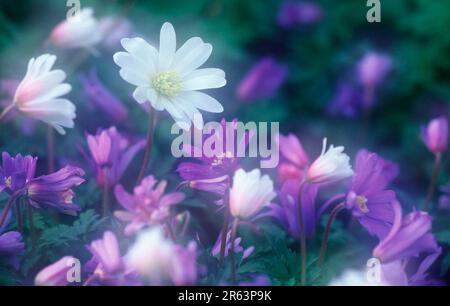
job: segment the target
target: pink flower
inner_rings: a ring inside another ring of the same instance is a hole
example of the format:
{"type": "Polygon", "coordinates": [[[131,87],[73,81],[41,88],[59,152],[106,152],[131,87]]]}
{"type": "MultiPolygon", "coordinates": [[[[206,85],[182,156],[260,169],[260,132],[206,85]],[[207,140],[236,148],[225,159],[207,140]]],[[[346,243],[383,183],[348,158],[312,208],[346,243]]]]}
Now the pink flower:
{"type": "Polygon", "coordinates": [[[357,71],[359,78],[361,84],[365,87],[371,88],[377,86],[385,77],[391,69],[392,65],[392,59],[388,56],[383,54],[379,54],[371,52],[363,56],[363,57],[358,64],[357,71]]]}
{"type": "Polygon", "coordinates": [[[34,281],[35,285],[40,286],[64,286],[69,284],[69,274],[70,270],[74,268],[74,264],[78,261],[74,257],[70,256],[65,256],[56,262],[48,266],[39,272],[36,276],[34,281]]]}
{"type": "Polygon", "coordinates": [[[309,159],[302,145],[297,137],[293,134],[286,135],[288,136],[279,135],[279,145],[281,157],[281,161],[277,169],[278,173],[278,177],[281,184],[290,179],[300,181],[304,178],[307,168],[309,164],[309,159]]]}
{"type": "Polygon", "coordinates": [[[434,154],[441,153],[447,150],[448,140],[448,120],[445,116],[441,116],[430,121],[428,125],[422,129],[422,137],[428,149],[434,154]]]}

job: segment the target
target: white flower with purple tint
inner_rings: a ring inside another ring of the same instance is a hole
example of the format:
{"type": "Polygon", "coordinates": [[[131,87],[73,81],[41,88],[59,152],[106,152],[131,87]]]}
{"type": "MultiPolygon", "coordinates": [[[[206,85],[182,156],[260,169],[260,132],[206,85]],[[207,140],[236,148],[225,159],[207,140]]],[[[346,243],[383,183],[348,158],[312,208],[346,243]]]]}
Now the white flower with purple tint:
{"type": "Polygon", "coordinates": [[[422,138],[430,152],[435,153],[433,154],[441,153],[447,150],[448,144],[448,120],[445,116],[441,116],[430,121],[427,126],[422,128],[422,138]]]}
{"type": "Polygon", "coordinates": [[[161,29],[159,51],[154,47],[141,38],[125,38],[121,40],[122,45],[127,52],[119,52],[114,55],[114,61],[121,68],[120,73],[122,79],[137,87],[132,95],[138,103],[150,102],[153,108],[159,111],[166,110],[182,129],[189,129],[192,121],[197,128],[202,128],[203,124],[202,116],[199,110],[215,113],[223,112],[223,106],[214,98],[200,91],[201,90],[224,87],[226,83],[224,71],[214,68],[197,69],[204,64],[210,56],[212,51],[212,45],[205,43],[198,37],[190,38],[180,49],[176,50],[176,33],[171,23],[164,23],[161,29]]]}

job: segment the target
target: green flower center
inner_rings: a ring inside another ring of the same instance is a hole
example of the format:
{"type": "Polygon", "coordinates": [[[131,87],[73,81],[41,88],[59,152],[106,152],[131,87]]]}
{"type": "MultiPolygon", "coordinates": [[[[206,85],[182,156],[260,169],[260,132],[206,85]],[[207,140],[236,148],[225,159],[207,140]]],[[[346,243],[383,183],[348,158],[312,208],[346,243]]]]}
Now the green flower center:
{"type": "Polygon", "coordinates": [[[174,97],[181,92],[182,88],[182,79],[180,75],[175,71],[171,70],[156,74],[152,79],[152,87],[160,94],[169,97],[174,97]]]}

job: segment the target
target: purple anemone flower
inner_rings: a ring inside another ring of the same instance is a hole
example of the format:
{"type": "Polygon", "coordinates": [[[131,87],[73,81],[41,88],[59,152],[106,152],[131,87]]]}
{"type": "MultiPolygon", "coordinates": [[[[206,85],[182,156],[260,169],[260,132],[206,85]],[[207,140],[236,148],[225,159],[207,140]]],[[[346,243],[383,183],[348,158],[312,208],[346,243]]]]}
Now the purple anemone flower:
{"type": "MultiPolygon", "coordinates": [[[[254,249],[253,245],[245,249],[240,245],[242,239],[241,237],[237,237],[234,241],[234,250],[235,254],[243,252],[242,259],[248,258],[254,251],[254,249]]],[[[211,255],[217,257],[219,256],[221,247],[222,235],[222,231],[221,231],[212,249],[211,250],[211,255]]],[[[224,255],[227,256],[231,250],[231,231],[230,229],[227,233],[225,249],[225,251],[224,255]]]]}
{"type": "Polygon", "coordinates": [[[106,184],[110,187],[115,186],[120,180],[129,164],[137,153],[144,147],[146,141],[140,141],[133,145],[123,136],[119,133],[115,127],[110,127],[109,129],[99,130],[96,135],[87,135],[87,140],[90,152],[92,156],[92,164],[95,174],[97,184],[102,187],[106,184]],[[108,174],[105,180],[105,172],[108,174]]]}
{"type": "Polygon", "coordinates": [[[176,170],[184,181],[192,188],[195,189],[210,192],[217,195],[223,196],[225,192],[230,186],[230,180],[234,173],[239,167],[240,158],[237,155],[239,147],[245,149],[251,136],[247,133],[239,140],[237,140],[237,120],[227,123],[225,119],[221,119],[221,125],[223,134],[213,133],[204,136],[202,140],[202,147],[205,142],[223,143],[221,153],[210,152],[212,154],[205,154],[202,149],[185,145],[182,149],[199,162],[183,162],[179,164],[176,170]],[[233,146],[234,151],[227,150],[227,125],[229,131],[234,133],[234,142],[233,146]]]}
{"type": "Polygon", "coordinates": [[[362,99],[361,94],[357,88],[350,83],[346,82],[341,82],[338,86],[337,90],[335,94],[328,107],[328,112],[332,115],[341,115],[345,117],[351,118],[355,118],[359,113],[361,109],[361,103],[362,99]]]}
{"type": "Polygon", "coordinates": [[[439,247],[431,231],[432,219],[428,213],[421,211],[414,211],[406,216],[402,220],[402,210],[400,204],[394,200],[393,205],[395,216],[394,222],[392,228],[385,238],[380,241],[373,251],[373,256],[381,260],[382,263],[386,263],[411,257],[415,257],[423,253],[435,253],[438,251],[439,247]]]}
{"type": "Polygon", "coordinates": [[[285,2],[281,8],[278,18],[278,21],[281,26],[285,28],[290,28],[297,25],[308,24],[316,23],[321,20],[323,16],[323,12],[321,7],[317,4],[313,2],[309,2],[305,1],[301,2],[293,2],[285,2]]]}
{"type": "Polygon", "coordinates": [[[392,60],[390,56],[384,54],[380,54],[373,52],[369,52],[362,57],[359,62],[357,66],[357,73],[361,84],[366,88],[373,88],[380,84],[386,76],[390,71],[392,67],[392,60]]]}
{"type": "Polygon", "coordinates": [[[36,276],[34,281],[35,285],[40,286],[65,286],[69,284],[68,273],[74,268],[74,264],[78,262],[74,257],[70,256],[65,256],[56,262],[46,267],[39,272],[36,276]]]}
{"type": "Polygon", "coordinates": [[[441,116],[430,121],[426,127],[422,127],[422,138],[427,147],[429,151],[435,154],[441,153],[447,150],[448,142],[448,120],[445,116],[441,116]]]}
{"type": "Polygon", "coordinates": [[[11,157],[8,152],[2,152],[2,167],[0,167],[0,192],[4,191],[8,193],[8,194],[12,194],[17,191],[24,188],[27,183],[34,177],[36,168],[37,157],[33,157],[29,155],[24,157],[18,153],[15,157],[11,157]]]}
{"type": "MultiPolygon", "coordinates": [[[[276,218],[291,236],[295,239],[299,239],[299,229],[298,206],[298,194],[300,186],[296,180],[288,180],[283,185],[279,193],[281,205],[273,204],[269,206],[270,212],[265,214],[276,218]]],[[[314,236],[316,228],[317,215],[316,208],[316,199],[318,191],[318,186],[314,184],[305,184],[303,188],[302,197],[302,210],[305,233],[306,237],[310,238],[314,236]]]]}
{"type": "Polygon", "coordinates": [[[277,168],[278,176],[279,181],[281,185],[288,180],[291,179],[297,180],[299,184],[303,180],[306,173],[307,168],[309,165],[309,158],[304,149],[299,139],[294,134],[290,134],[286,136],[280,134],[278,138],[280,153],[280,162],[277,168]]]}
{"type": "Polygon", "coordinates": [[[27,193],[28,199],[31,205],[37,208],[43,206],[53,208],[64,213],[74,215],[79,209],[78,205],[74,204],[72,201],[75,194],[71,188],[78,186],[85,181],[83,177],[85,173],[81,168],[71,166],[67,166],[53,173],[35,178],[30,181],[27,186],[27,193]]]}
{"type": "Polygon", "coordinates": [[[127,268],[124,260],[120,253],[119,244],[117,239],[114,233],[110,231],[106,231],[103,235],[104,238],[93,241],[87,247],[90,252],[91,252],[92,256],[91,260],[86,265],[86,270],[93,273],[89,279],[88,283],[92,284],[111,285],[138,285],[135,273],[132,272],[132,270],[127,268]]]}
{"type": "Polygon", "coordinates": [[[272,58],[266,57],[261,60],[252,67],[241,82],[237,90],[237,95],[240,100],[249,101],[268,99],[273,97],[284,82],[286,78],[288,71],[287,67],[279,64],[272,58]]]}
{"type": "Polygon", "coordinates": [[[23,241],[22,242],[22,237],[21,233],[15,231],[3,232],[8,223],[8,219],[0,229],[0,258],[5,262],[9,264],[17,270],[18,270],[19,266],[19,257],[24,253],[25,245],[23,241]]]}
{"type": "Polygon", "coordinates": [[[126,108],[120,100],[116,97],[102,84],[97,75],[96,70],[92,69],[88,74],[84,74],[80,76],[81,81],[85,92],[89,100],[107,114],[113,121],[117,122],[121,122],[125,120],[128,116],[128,112],[126,108]]]}
{"type": "Polygon", "coordinates": [[[359,151],[356,157],[355,168],[355,174],[353,177],[352,182],[345,201],[346,206],[364,227],[368,230],[370,234],[375,235],[380,239],[384,238],[391,228],[394,221],[394,211],[392,204],[396,199],[395,192],[385,189],[398,172],[398,168],[394,163],[384,160],[376,154],[363,149],[359,151]]]}
{"type": "Polygon", "coordinates": [[[144,227],[157,224],[161,224],[169,220],[171,206],[184,200],[185,196],[182,192],[175,192],[164,194],[167,184],[166,180],[158,183],[156,179],[152,176],[147,176],[142,180],[140,184],[134,188],[133,194],[129,194],[121,185],[116,185],[114,192],[119,203],[126,211],[117,211],[113,214],[120,220],[128,223],[125,229],[125,234],[130,235],[134,234],[144,227]]]}

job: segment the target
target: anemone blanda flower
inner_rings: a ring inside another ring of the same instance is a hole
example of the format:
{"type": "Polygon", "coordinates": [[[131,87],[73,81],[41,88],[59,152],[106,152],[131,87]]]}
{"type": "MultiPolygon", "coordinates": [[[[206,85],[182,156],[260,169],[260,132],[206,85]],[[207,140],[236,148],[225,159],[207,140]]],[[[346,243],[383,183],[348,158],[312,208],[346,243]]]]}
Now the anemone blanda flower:
{"type": "Polygon", "coordinates": [[[69,284],[69,280],[68,277],[78,261],[77,259],[71,256],[64,256],[59,260],[41,270],[36,276],[33,283],[37,286],[65,286],[69,284]]]}
{"type": "Polygon", "coordinates": [[[183,180],[188,183],[191,188],[209,192],[222,196],[229,187],[231,178],[238,167],[241,159],[237,156],[240,149],[245,150],[249,142],[251,136],[247,132],[239,141],[237,138],[237,120],[235,119],[231,122],[227,123],[223,118],[220,123],[222,128],[222,133],[214,132],[207,135],[203,135],[202,144],[202,148],[198,148],[185,145],[183,149],[188,155],[193,157],[197,162],[183,162],[178,165],[177,171],[183,180]],[[220,153],[210,152],[213,154],[204,154],[203,147],[206,142],[211,143],[222,143],[220,153]],[[229,136],[232,130],[234,136],[233,151],[227,149],[227,133],[229,136]],[[229,132],[227,132],[227,126],[230,126],[229,132]],[[197,151],[200,153],[198,158],[196,152],[197,151]]]}
{"type": "Polygon", "coordinates": [[[7,262],[9,264],[17,270],[19,267],[20,260],[20,256],[24,253],[25,249],[25,245],[22,239],[21,233],[14,231],[5,232],[5,228],[6,228],[9,222],[9,217],[4,224],[0,228],[0,257],[3,262],[7,262]]]}
{"type": "Polygon", "coordinates": [[[383,81],[384,77],[388,74],[392,67],[392,59],[388,55],[375,53],[376,52],[369,52],[362,57],[357,66],[357,71],[360,82],[364,87],[370,88],[379,85],[381,81],[383,81]]]}
{"type": "Polygon", "coordinates": [[[380,239],[384,238],[387,234],[392,226],[394,221],[394,210],[391,204],[397,199],[393,190],[387,190],[387,186],[398,171],[398,167],[391,162],[384,160],[376,154],[363,149],[357,153],[355,165],[355,172],[345,202],[346,206],[363,226],[373,235],[375,235],[380,239]]]}
{"type": "MultiPolygon", "coordinates": [[[[238,253],[242,252],[242,259],[248,258],[253,252],[255,247],[251,246],[245,249],[240,245],[242,239],[241,237],[237,237],[234,241],[234,250],[233,248],[234,253],[238,253]]],[[[220,253],[222,236],[222,231],[221,231],[211,251],[211,255],[218,257],[220,253]]],[[[227,233],[224,255],[227,256],[231,250],[231,231],[230,229],[227,233]]]]}
{"type": "Polygon", "coordinates": [[[299,139],[294,134],[290,134],[285,136],[280,134],[278,138],[281,159],[279,164],[277,168],[278,176],[281,185],[289,179],[293,179],[299,181],[303,180],[306,171],[309,164],[309,158],[304,149],[299,139]]]}
{"type": "Polygon", "coordinates": [[[448,120],[445,116],[441,116],[430,121],[427,126],[422,128],[422,138],[428,149],[434,154],[441,153],[447,150],[448,142],[448,120]]]}
{"type": "Polygon", "coordinates": [[[290,28],[297,25],[306,24],[310,24],[315,23],[321,20],[323,16],[323,11],[321,7],[317,4],[313,2],[308,1],[296,2],[289,1],[284,3],[280,10],[278,17],[278,22],[281,26],[286,28],[290,28]]]}
{"type": "Polygon", "coordinates": [[[71,91],[71,86],[63,82],[66,77],[65,71],[59,70],[51,70],[56,60],[56,55],[45,54],[36,58],[32,58],[29,62],[26,74],[24,78],[20,83],[16,90],[12,105],[16,107],[19,112],[31,118],[42,121],[52,126],[61,134],[65,134],[64,128],[73,128],[76,108],[74,104],[68,100],[61,97],[71,91]]]}
{"type": "Polygon", "coordinates": [[[94,170],[97,184],[102,187],[106,184],[111,187],[117,184],[120,180],[128,166],[134,157],[144,146],[144,141],[139,141],[132,145],[131,145],[129,140],[119,133],[115,127],[110,127],[109,129],[99,130],[96,135],[87,135],[87,140],[92,159],[90,159],[94,170]],[[107,170],[107,176],[105,181],[105,167],[107,170]]]}
{"type": "Polygon", "coordinates": [[[12,157],[6,152],[2,152],[2,167],[0,167],[0,192],[4,191],[11,194],[25,187],[25,186],[30,180],[34,178],[36,169],[37,157],[33,157],[29,155],[24,157],[20,154],[18,154],[14,157],[12,157]]]}
{"type": "Polygon", "coordinates": [[[435,253],[439,248],[435,239],[431,231],[432,220],[430,215],[428,213],[420,211],[415,211],[405,216],[402,220],[402,212],[400,204],[394,200],[393,205],[395,216],[393,225],[390,231],[384,239],[377,245],[373,251],[373,256],[381,260],[382,263],[386,263],[417,256],[423,253],[435,253]]]}
{"type": "Polygon", "coordinates": [[[84,7],[73,16],[71,16],[57,25],[51,32],[49,40],[55,45],[61,48],[69,49],[74,48],[91,48],[101,41],[103,32],[99,28],[99,23],[95,17],[93,9],[88,7],[84,7]]]}
{"type": "Polygon", "coordinates": [[[321,184],[332,183],[349,177],[353,175],[353,171],[350,165],[350,159],[347,154],[343,153],[344,149],[343,145],[335,148],[332,144],[326,151],[327,141],[324,137],[322,151],[319,157],[312,163],[307,172],[306,177],[306,181],[313,184],[321,184]]]}
{"type": "Polygon", "coordinates": [[[171,23],[164,23],[161,29],[159,51],[141,38],[125,38],[121,40],[122,45],[127,52],[119,52],[114,55],[114,62],[121,67],[120,74],[123,79],[137,87],[133,94],[136,101],[140,103],[150,102],[153,108],[159,111],[167,110],[180,127],[187,130],[193,122],[196,127],[201,129],[203,125],[203,120],[199,109],[208,112],[219,113],[223,111],[222,105],[215,99],[199,90],[223,87],[226,83],[224,71],[214,68],[197,69],[210,57],[212,50],[212,45],[203,42],[201,38],[197,37],[190,38],[180,49],[176,51],[176,33],[171,23]]]}
{"type": "Polygon", "coordinates": [[[360,91],[354,85],[349,82],[342,81],[338,86],[335,94],[328,106],[328,112],[332,115],[341,115],[350,118],[354,118],[358,115],[361,110],[362,106],[362,97],[360,91]]]}
{"type": "Polygon", "coordinates": [[[120,205],[127,210],[123,211],[117,211],[113,214],[120,220],[128,223],[125,229],[125,234],[130,235],[134,234],[146,226],[160,224],[169,220],[171,206],[180,202],[185,198],[184,194],[180,192],[174,192],[165,194],[165,190],[167,185],[166,181],[157,182],[153,176],[147,176],[142,180],[140,184],[134,188],[133,194],[129,194],[121,185],[117,185],[114,190],[115,195],[120,205]]]}
{"type": "Polygon", "coordinates": [[[242,169],[238,169],[234,174],[232,186],[230,190],[230,211],[233,217],[242,219],[246,219],[255,215],[266,206],[275,198],[276,194],[274,190],[272,181],[268,175],[261,176],[261,173],[259,169],[255,169],[249,172],[246,172],[242,169]]]}

